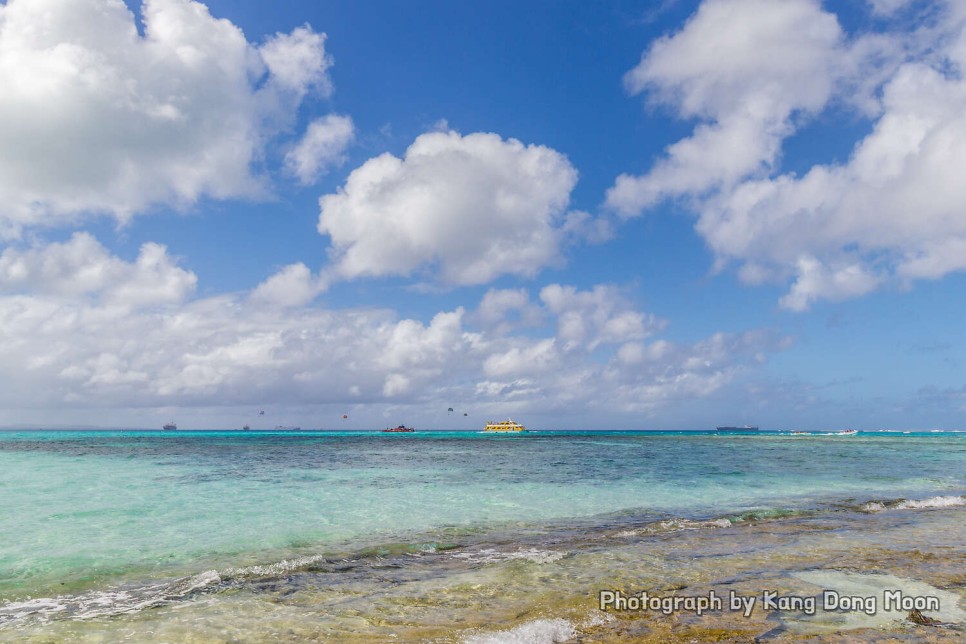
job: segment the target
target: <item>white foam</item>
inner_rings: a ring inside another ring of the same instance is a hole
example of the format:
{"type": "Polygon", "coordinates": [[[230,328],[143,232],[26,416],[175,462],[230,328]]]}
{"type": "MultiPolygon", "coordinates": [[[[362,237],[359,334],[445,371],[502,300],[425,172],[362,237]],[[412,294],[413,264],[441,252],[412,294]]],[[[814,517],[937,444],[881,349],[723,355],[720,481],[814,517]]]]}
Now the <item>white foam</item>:
{"type": "Polygon", "coordinates": [[[615,622],[616,618],[612,614],[602,611],[594,611],[589,617],[579,624],[579,628],[584,629],[603,625],[615,622]]]}
{"type": "Polygon", "coordinates": [[[885,503],[878,501],[869,502],[860,507],[862,511],[873,513],[889,509],[916,509],[939,508],[956,507],[966,505],[966,496],[959,496],[952,495],[948,496],[938,496],[920,500],[907,500],[891,503],[885,503]]]}
{"type": "Polygon", "coordinates": [[[316,563],[325,559],[323,555],[316,555],[298,558],[282,560],[268,565],[262,565],[258,564],[240,568],[230,568],[225,571],[225,575],[229,577],[244,577],[267,576],[274,576],[297,570],[306,566],[316,563]]]}
{"type": "Polygon", "coordinates": [[[553,644],[573,639],[577,634],[575,626],[567,620],[556,618],[554,619],[540,619],[525,623],[511,629],[487,633],[480,633],[467,636],[464,641],[468,644],[553,644]]]}
{"type": "Polygon", "coordinates": [[[901,502],[895,507],[901,509],[939,508],[946,507],[953,507],[966,505],[966,497],[960,496],[939,496],[921,500],[907,500],[901,502]]]}
{"type": "Polygon", "coordinates": [[[636,534],[649,534],[669,532],[675,532],[685,530],[697,530],[711,528],[716,528],[731,527],[732,523],[729,519],[723,518],[718,519],[704,520],[674,519],[662,521],[637,531],[631,531],[617,535],[620,536],[630,536],[636,534]]]}
{"type": "Polygon", "coordinates": [[[540,550],[535,548],[523,549],[515,551],[499,551],[495,549],[487,548],[476,551],[470,552],[456,552],[452,554],[453,557],[466,560],[473,563],[493,563],[511,560],[522,559],[538,564],[552,563],[561,559],[566,556],[566,552],[547,550],[540,550]]]}
{"type": "Polygon", "coordinates": [[[129,613],[160,605],[166,602],[184,597],[193,592],[221,582],[221,577],[216,571],[211,570],[189,577],[181,578],[173,581],[127,589],[114,589],[103,591],[93,591],[79,595],[31,599],[18,602],[8,602],[0,606],[0,623],[20,621],[29,617],[35,617],[44,620],[53,617],[76,619],[87,619],[129,613]]]}
{"type": "Polygon", "coordinates": [[[63,610],[63,604],[56,598],[38,598],[36,599],[29,599],[18,602],[8,602],[0,607],[0,622],[19,620],[33,614],[42,615],[46,615],[63,610]]]}

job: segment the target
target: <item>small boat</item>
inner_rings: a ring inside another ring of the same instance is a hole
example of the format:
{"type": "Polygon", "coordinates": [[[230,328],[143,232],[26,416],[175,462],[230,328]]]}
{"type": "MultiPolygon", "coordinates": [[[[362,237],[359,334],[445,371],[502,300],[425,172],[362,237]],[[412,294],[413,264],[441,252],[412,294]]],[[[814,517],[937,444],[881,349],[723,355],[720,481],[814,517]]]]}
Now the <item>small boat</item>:
{"type": "Polygon", "coordinates": [[[173,421],[163,425],[163,430],[177,430],[177,426],[173,421]]]}
{"type": "Polygon", "coordinates": [[[715,427],[718,433],[736,434],[749,433],[755,433],[759,432],[759,426],[754,426],[746,425],[741,427],[735,426],[721,426],[715,427]]]}
{"type": "Polygon", "coordinates": [[[834,435],[843,436],[850,436],[858,434],[858,430],[850,429],[848,430],[844,430],[837,432],[834,433],[834,435]]]}
{"type": "Polygon", "coordinates": [[[381,431],[384,433],[411,433],[415,431],[415,429],[411,427],[407,427],[401,424],[399,426],[392,428],[387,428],[381,431]]]}
{"type": "Polygon", "coordinates": [[[244,431],[248,431],[251,429],[249,425],[244,425],[242,429],[244,431]]]}
{"type": "Polygon", "coordinates": [[[505,421],[496,422],[488,421],[485,425],[484,432],[502,433],[523,432],[527,431],[523,425],[514,421],[508,419],[505,421]]]}

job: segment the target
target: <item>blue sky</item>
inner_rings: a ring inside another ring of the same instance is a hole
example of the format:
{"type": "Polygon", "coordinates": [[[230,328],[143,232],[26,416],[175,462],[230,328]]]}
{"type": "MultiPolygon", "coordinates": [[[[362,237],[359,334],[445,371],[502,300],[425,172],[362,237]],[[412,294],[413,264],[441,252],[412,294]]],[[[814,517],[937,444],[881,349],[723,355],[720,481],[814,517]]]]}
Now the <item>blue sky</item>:
{"type": "Polygon", "coordinates": [[[154,426],[173,418],[183,427],[378,427],[401,422],[427,428],[474,428],[489,418],[512,416],[545,428],[707,429],[717,424],[752,423],[771,428],[961,428],[966,396],[963,331],[966,254],[966,82],[966,10],[943,0],[572,2],[227,2],[72,0],[7,0],[0,10],[0,173],[0,375],[0,424],[154,426]]]}

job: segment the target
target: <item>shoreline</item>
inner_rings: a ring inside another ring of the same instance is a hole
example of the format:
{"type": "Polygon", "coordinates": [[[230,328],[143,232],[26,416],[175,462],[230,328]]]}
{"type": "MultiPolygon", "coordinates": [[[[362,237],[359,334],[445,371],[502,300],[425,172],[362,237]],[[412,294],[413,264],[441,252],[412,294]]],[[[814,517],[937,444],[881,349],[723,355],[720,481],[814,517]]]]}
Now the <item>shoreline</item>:
{"type": "MultiPolygon", "coordinates": [[[[374,552],[358,559],[295,561],[222,575],[196,576],[181,584],[180,590],[107,616],[79,618],[78,606],[66,620],[47,612],[0,628],[0,641],[125,639],[123,633],[157,633],[160,639],[179,640],[191,630],[194,642],[255,641],[269,637],[291,641],[420,641],[486,643],[517,636],[518,641],[671,642],[754,641],[874,641],[886,635],[912,641],[960,641],[966,633],[966,550],[961,526],[966,525],[966,506],[896,502],[875,507],[742,520],[681,522],[677,525],[589,526],[514,539],[509,532],[502,543],[490,541],[416,551],[374,552]],[[845,596],[873,596],[891,590],[910,596],[938,595],[942,610],[922,613],[944,625],[916,625],[894,611],[817,611],[812,615],[765,606],[761,598],[747,616],[737,611],[600,611],[599,591],[619,591],[627,597],[643,591],[654,597],[761,596],[768,590],[784,597],[815,597],[827,589],[845,596]]],[[[98,599],[102,606],[125,599],[116,592],[98,599]]]]}

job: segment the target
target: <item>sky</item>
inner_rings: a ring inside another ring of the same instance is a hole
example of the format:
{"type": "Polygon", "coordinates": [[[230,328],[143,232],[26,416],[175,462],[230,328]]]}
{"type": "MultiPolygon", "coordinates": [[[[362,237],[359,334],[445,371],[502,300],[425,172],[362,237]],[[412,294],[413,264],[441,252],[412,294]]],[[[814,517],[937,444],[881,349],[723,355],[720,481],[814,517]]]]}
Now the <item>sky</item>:
{"type": "Polygon", "coordinates": [[[511,417],[537,429],[710,429],[717,425],[752,424],[771,429],[966,429],[966,179],[966,4],[958,0],[680,0],[376,1],[6,0],[0,6],[0,427],[154,427],[173,420],[182,428],[378,428],[402,423],[424,429],[477,429],[487,420],[511,417]]]}

